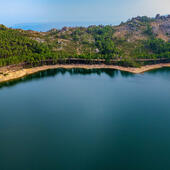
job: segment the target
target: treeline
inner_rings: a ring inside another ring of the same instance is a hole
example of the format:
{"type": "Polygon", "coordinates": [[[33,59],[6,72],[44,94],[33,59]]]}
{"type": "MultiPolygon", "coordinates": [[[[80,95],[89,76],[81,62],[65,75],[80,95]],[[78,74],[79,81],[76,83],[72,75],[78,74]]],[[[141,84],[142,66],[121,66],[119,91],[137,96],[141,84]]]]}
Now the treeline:
{"type": "Polygon", "coordinates": [[[135,58],[140,59],[160,59],[165,58],[163,59],[168,58],[166,59],[170,58],[170,43],[168,42],[163,41],[165,40],[154,38],[149,39],[144,41],[143,40],[141,46],[135,49],[133,53],[133,56],[135,56],[135,58]]]}
{"type": "Polygon", "coordinates": [[[144,46],[147,49],[152,52],[151,56],[150,54],[151,58],[170,58],[170,42],[166,42],[160,39],[152,38],[152,39],[145,41],[144,46]]]}
{"type": "Polygon", "coordinates": [[[23,62],[33,62],[42,60],[51,56],[51,53],[49,47],[43,43],[38,43],[37,41],[33,40],[28,37],[25,36],[17,30],[7,29],[1,29],[0,32],[0,66],[4,66],[12,64],[17,64],[23,62]]]}

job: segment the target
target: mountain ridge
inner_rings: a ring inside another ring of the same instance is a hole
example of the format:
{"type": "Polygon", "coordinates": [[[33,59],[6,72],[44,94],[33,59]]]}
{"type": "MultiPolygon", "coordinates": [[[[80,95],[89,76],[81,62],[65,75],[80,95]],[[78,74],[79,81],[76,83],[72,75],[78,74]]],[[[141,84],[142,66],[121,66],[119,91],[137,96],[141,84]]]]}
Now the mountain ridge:
{"type": "Polygon", "coordinates": [[[93,25],[86,27],[78,26],[80,27],[64,27],[61,29],[55,29],[55,28],[45,32],[41,32],[29,30],[16,29],[8,28],[3,25],[0,26],[0,40],[1,44],[0,51],[0,66],[19,63],[23,62],[36,63],[40,61],[47,59],[54,59],[54,60],[70,58],[82,58],[90,60],[95,59],[105,59],[108,64],[111,59],[120,60],[124,63],[131,66],[135,66],[142,65],[142,63],[136,63],[136,59],[153,59],[170,58],[170,15],[164,16],[157,14],[155,18],[151,18],[146,16],[139,16],[131,19],[116,26],[108,25],[93,25]]]}

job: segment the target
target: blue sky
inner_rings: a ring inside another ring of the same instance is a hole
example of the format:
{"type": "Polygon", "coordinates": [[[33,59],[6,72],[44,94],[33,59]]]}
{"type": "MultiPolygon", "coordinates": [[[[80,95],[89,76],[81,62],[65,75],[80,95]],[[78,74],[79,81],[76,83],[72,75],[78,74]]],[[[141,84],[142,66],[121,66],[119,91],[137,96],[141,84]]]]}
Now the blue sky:
{"type": "Polygon", "coordinates": [[[82,0],[84,1],[78,0],[6,0],[0,3],[0,23],[7,25],[11,25],[20,23],[43,22],[79,22],[77,21],[86,22],[100,22],[114,24],[119,23],[126,20],[131,17],[141,15],[154,16],[158,13],[164,15],[170,13],[170,0],[82,0]]]}

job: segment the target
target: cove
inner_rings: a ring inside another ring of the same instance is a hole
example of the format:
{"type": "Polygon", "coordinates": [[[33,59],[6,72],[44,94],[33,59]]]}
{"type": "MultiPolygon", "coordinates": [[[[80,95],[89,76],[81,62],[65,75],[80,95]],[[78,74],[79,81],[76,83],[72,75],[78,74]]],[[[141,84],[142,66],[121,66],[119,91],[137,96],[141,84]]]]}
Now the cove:
{"type": "Polygon", "coordinates": [[[57,69],[44,71],[25,77],[20,80],[4,83],[0,85],[0,169],[5,170],[81,170],[154,170],[170,169],[170,88],[170,68],[164,68],[156,70],[150,71],[143,74],[133,74],[116,70],[102,69],[94,69],[90,70],[80,69],[57,69]]]}

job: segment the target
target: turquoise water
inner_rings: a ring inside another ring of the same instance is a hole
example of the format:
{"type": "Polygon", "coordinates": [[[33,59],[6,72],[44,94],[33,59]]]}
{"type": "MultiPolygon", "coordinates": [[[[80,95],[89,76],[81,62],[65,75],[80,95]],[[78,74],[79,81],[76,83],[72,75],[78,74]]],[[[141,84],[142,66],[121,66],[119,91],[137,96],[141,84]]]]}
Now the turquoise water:
{"type": "Polygon", "coordinates": [[[107,70],[92,70],[88,71],[81,69],[66,70],[62,69],[52,70],[41,72],[18,81],[3,84],[0,89],[0,170],[170,170],[170,68],[165,68],[137,75],[124,72],[107,70]]]}

